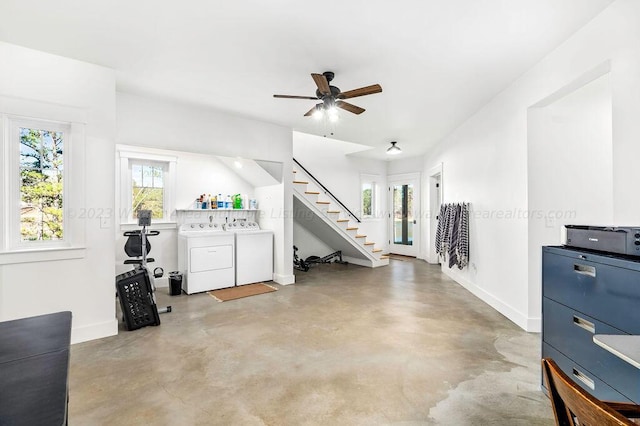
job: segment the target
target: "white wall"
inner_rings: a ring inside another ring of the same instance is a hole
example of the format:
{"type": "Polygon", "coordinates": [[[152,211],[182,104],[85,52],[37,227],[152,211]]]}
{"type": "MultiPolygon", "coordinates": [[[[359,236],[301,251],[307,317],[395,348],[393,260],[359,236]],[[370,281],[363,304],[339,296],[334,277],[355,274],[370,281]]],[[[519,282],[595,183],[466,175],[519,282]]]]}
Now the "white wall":
{"type": "MultiPolygon", "coordinates": [[[[611,225],[613,221],[612,115],[611,93],[609,77],[608,73],[590,82],[567,95],[544,106],[530,108],[528,116],[528,201],[529,290],[541,292],[542,266],[541,246],[558,244],[563,226],[569,224],[598,225],[611,225]]],[[[541,310],[541,298],[531,297],[530,304],[531,310],[541,310]]]]}
{"type": "Polygon", "coordinates": [[[72,343],[117,334],[117,321],[115,317],[114,282],[114,253],[113,222],[106,228],[101,228],[99,219],[89,212],[112,212],[114,207],[115,73],[109,69],[0,42],[0,95],[60,106],[77,108],[86,112],[85,139],[86,193],[82,201],[82,207],[88,218],[84,219],[85,245],[84,257],[77,259],[0,265],[0,320],[5,320],[65,310],[73,312],[72,343]]]}
{"type": "MultiPolygon", "coordinates": [[[[123,93],[117,93],[117,142],[121,144],[149,147],[186,152],[282,162],[284,170],[292,170],[292,136],[291,129],[249,119],[202,107],[190,106],[123,93]]],[[[274,240],[275,272],[281,285],[293,283],[292,256],[293,235],[291,214],[292,208],[292,182],[286,178],[282,185],[278,185],[281,194],[272,200],[277,204],[273,206],[275,216],[271,228],[275,231],[274,240]]]]}
{"type": "Polygon", "coordinates": [[[418,172],[422,172],[423,170],[425,160],[424,156],[414,156],[416,157],[402,158],[394,158],[387,162],[387,174],[390,175],[418,172]]]}
{"type": "MultiPolygon", "coordinates": [[[[367,240],[375,242],[377,247],[388,250],[387,227],[386,212],[387,162],[378,160],[362,158],[350,155],[355,144],[294,132],[293,141],[293,156],[331,192],[357,216],[361,217],[360,178],[362,174],[379,176],[378,183],[380,197],[379,210],[376,218],[365,219],[360,223],[353,222],[359,229],[359,233],[367,234],[367,240]]],[[[296,245],[300,244],[301,251],[305,245],[296,237],[296,245]]],[[[322,194],[321,199],[326,200],[322,194]]]]}
{"type": "Polygon", "coordinates": [[[318,256],[322,257],[335,251],[335,249],[329,246],[320,239],[314,234],[308,230],[303,220],[297,220],[295,217],[293,222],[294,238],[294,242],[297,248],[299,249],[297,253],[300,259],[305,259],[310,256],[318,256]]]}
{"type": "Polygon", "coordinates": [[[470,220],[470,267],[463,271],[442,269],[524,329],[540,330],[540,286],[529,286],[528,273],[530,262],[528,244],[528,220],[523,213],[528,209],[527,132],[527,112],[529,108],[609,60],[611,64],[610,76],[613,116],[613,218],[616,223],[636,223],[640,200],[629,195],[635,191],[635,159],[640,157],[640,146],[637,142],[640,135],[640,9],[640,2],[632,0],[618,0],[561,45],[448,136],[426,158],[425,171],[442,162],[444,201],[470,201],[474,212],[470,220]]]}

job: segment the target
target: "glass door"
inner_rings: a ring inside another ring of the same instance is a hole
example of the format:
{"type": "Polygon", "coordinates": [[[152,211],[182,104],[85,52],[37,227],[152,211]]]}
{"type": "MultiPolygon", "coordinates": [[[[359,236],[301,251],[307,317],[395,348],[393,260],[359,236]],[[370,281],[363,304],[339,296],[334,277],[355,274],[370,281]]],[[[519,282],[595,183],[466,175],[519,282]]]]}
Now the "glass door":
{"type": "Polygon", "coordinates": [[[418,221],[419,203],[419,179],[402,179],[389,181],[390,203],[390,252],[392,253],[410,256],[417,256],[419,253],[419,225],[418,221]]]}

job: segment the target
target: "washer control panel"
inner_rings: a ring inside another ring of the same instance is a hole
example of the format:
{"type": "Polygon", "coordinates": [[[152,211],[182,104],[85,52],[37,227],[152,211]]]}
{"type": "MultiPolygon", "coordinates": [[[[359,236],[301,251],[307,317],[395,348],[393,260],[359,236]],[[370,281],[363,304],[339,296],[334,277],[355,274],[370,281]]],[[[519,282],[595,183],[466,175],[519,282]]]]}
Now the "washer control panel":
{"type": "Polygon", "coordinates": [[[251,221],[246,221],[237,221],[229,223],[225,225],[227,231],[233,231],[254,230],[261,230],[257,222],[251,221]]]}

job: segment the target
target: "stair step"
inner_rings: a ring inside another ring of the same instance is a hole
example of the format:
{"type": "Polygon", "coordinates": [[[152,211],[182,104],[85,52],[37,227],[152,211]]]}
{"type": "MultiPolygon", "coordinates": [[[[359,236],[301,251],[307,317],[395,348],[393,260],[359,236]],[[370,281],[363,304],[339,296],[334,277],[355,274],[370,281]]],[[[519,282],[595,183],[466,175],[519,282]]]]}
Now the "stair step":
{"type": "Polygon", "coordinates": [[[349,227],[345,229],[348,231],[354,231],[360,229],[356,227],[349,227]]]}
{"type": "Polygon", "coordinates": [[[309,184],[309,182],[303,181],[295,181],[294,179],[293,183],[296,184],[309,184]]]}
{"type": "MultiPolygon", "coordinates": [[[[389,255],[384,255],[384,254],[380,256],[380,259],[388,259],[389,257],[389,255]]],[[[374,252],[379,252],[376,250],[374,250],[374,252]]],[[[381,249],[378,251],[382,251],[381,249]]]]}
{"type": "Polygon", "coordinates": [[[366,235],[356,235],[355,238],[366,238],[366,235]]]}
{"type": "MultiPolygon", "coordinates": [[[[372,252],[375,253],[380,252],[383,250],[381,249],[374,249],[372,252]]],[[[387,258],[390,256],[386,255],[387,258]]],[[[382,255],[381,257],[383,257],[382,255]]]]}
{"type": "Polygon", "coordinates": [[[338,210],[329,210],[325,213],[332,214],[338,214],[341,212],[338,210]]]}
{"type": "Polygon", "coordinates": [[[317,201],[316,204],[328,205],[331,203],[328,201],[317,201]]]}
{"type": "Polygon", "coordinates": [[[338,219],[337,222],[349,222],[349,219],[338,219]]]}
{"type": "Polygon", "coordinates": [[[321,192],[309,191],[305,191],[305,194],[314,195],[319,195],[320,193],[321,192]]]}
{"type": "Polygon", "coordinates": [[[375,245],[375,243],[373,242],[365,242],[364,245],[366,246],[375,245]]]}

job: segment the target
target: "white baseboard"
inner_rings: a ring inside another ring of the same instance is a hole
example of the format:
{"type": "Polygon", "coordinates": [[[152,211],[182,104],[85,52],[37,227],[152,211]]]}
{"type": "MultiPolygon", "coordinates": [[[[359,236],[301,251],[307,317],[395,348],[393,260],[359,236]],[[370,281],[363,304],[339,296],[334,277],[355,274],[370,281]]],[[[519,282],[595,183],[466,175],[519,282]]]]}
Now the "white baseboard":
{"type": "Polygon", "coordinates": [[[469,291],[477,297],[486,303],[524,330],[528,332],[541,332],[541,318],[529,318],[509,305],[462,277],[453,275],[449,272],[447,267],[443,266],[442,271],[443,273],[469,291]]]}
{"type": "Polygon", "coordinates": [[[118,320],[115,318],[109,321],[72,328],[71,337],[71,344],[79,343],[91,340],[112,336],[118,334],[118,320]]]}
{"type": "Polygon", "coordinates": [[[295,282],[295,275],[286,275],[273,273],[273,281],[281,285],[287,285],[294,284],[295,282]]]}

